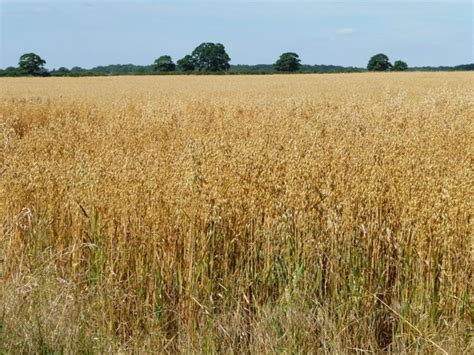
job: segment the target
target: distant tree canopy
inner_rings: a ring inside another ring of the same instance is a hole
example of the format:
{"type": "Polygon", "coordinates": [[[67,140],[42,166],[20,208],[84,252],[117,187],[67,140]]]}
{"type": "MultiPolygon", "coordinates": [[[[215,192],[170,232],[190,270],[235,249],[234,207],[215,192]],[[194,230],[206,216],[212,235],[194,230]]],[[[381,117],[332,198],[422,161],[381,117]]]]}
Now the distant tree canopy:
{"type": "Polygon", "coordinates": [[[283,53],[275,64],[265,64],[247,65],[243,64],[229,65],[230,59],[222,44],[206,42],[199,45],[194,51],[177,61],[176,66],[169,55],[162,56],[149,65],[117,64],[104,65],[86,69],[76,66],[69,69],[61,67],[48,72],[44,67],[47,62],[35,53],[26,53],[19,58],[19,67],[8,67],[0,70],[0,76],[23,76],[27,75],[44,76],[93,76],[116,75],[149,75],[175,71],[177,66],[179,73],[188,73],[203,74],[215,72],[233,74],[272,74],[276,72],[292,72],[299,71],[303,73],[341,73],[375,71],[474,71],[474,63],[454,66],[422,67],[410,67],[402,60],[396,60],[392,66],[387,56],[382,53],[372,56],[366,68],[356,67],[346,67],[337,65],[301,64],[298,54],[291,52],[283,53]]]}
{"type": "Polygon", "coordinates": [[[383,54],[384,53],[380,53],[375,55],[369,60],[367,67],[367,71],[386,71],[390,70],[392,66],[387,55],[383,54]]]}
{"type": "Polygon", "coordinates": [[[70,72],[69,69],[68,69],[65,67],[61,67],[56,70],[56,71],[60,73],[68,73],[70,72]]]}
{"type": "Polygon", "coordinates": [[[398,60],[394,62],[392,69],[394,71],[405,71],[409,68],[408,67],[407,63],[401,60],[398,60]]]}
{"type": "Polygon", "coordinates": [[[70,71],[73,72],[81,72],[87,70],[83,68],[78,66],[73,66],[75,67],[72,67],[70,71]]]}
{"type": "Polygon", "coordinates": [[[40,56],[34,53],[26,53],[21,56],[19,60],[19,67],[21,71],[28,75],[43,75],[45,71],[44,66],[47,62],[40,57],[40,56]]]}
{"type": "Polygon", "coordinates": [[[179,69],[180,70],[184,72],[190,72],[195,70],[195,63],[193,58],[191,55],[187,55],[181,59],[177,61],[177,65],[179,69]]]}
{"type": "Polygon", "coordinates": [[[61,67],[57,69],[54,69],[49,73],[53,76],[66,76],[70,74],[70,70],[65,67],[61,67]]]}
{"type": "Polygon", "coordinates": [[[293,52],[286,52],[281,55],[274,65],[274,69],[277,71],[284,72],[293,72],[298,71],[301,67],[301,62],[299,58],[298,54],[297,54],[293,52]]]}
{"type": "Polygon", "coordinates": [[[154,69],[155,71],[164,72],[171,72],[175,70],[176,66],[169,55],[164,55],[155,60],[154,65],[154,69]]]}
{"type": "Polygon", "coordinates": [[[17,68],[10,66],[4,69],[0,69],[0,76],[6,76],[11,77],[20,76],[21,74],[21,73],[17,68]]]}
{"type": "Polygon", "coordinates": [[[192,53],[192,58],[193,58],[195,67],[200,71],[209,72],[216,72],[225,71],[229,70],[230,66],[229,62],[231,60],[227,53],[226,53],[224,45],[220,43],[211,43],[209,42],[200,44],[192,53]]]}
{"type": "Polygon", "coordinates": [[[5,69],[6,74],[9,74],[15,76],[21,74],[19,70],[15,67],[10,66],[5,69]]]}

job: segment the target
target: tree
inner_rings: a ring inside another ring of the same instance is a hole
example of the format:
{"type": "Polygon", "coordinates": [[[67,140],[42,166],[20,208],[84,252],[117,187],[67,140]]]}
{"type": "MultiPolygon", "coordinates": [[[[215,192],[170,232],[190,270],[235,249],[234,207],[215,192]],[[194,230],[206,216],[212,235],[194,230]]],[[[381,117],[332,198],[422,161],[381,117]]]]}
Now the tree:
{"type": "Polygon", "coordinates": [[[71,72],[78,73],[82,73],[86,71],[86,69],[76,66],[74,67],[72,67],[70,71],[71,72]]]}
{"type": "Polygon", "coordinates": [[[154,65],[154,69],[155,71],[164,72],[171,72],[175,70],[176,66],[173,61],[171,57],[167,55],[164,55],[155,60],[154,65]]]}
{"type": "Polygon", "coordinates": [[[3,76],[17,76],[21,75],[20,70],[19,72],[18,68],[17,68],[10,66],[6,68],[5,69],[3,72],[3,76]]]}
{"type": "Polygon", "coordinates": [[[61,67],[57,69],[51,71],[51,75],[56,76],[65,76],[69,74],[70,72],[70,70],[64,67],[61,67]]]}
{"type": "Polygon", "coordinates": [[[45,72],[44,65],[47,62],[41,58],[41,57],[34,53],[28,53],[22,55],[19,60],[19,67],[22,72],[29,75],[44,75],[45,72]]]}
{"type": "Polygon", "coordinates": [[[395,71],[406,71],[408,68],[408,66],[406,62],[400,60],[396,60],[398,61],[395,61],[392,70],[395,71]]]}
{"type": "Polygon", "coordinates": [[[283,53],[279,58],[274,65],[275,70],[282,72],[293,72],[298,71],[301,67],[300,59],[299,58],[298,54],[291,52],[286,52],[288,53],[283,53]]]}
{"type": "Polygon", "coordinates": [[[227,71],[230,67],[229,63],[231,59],[226,52],[225,48],[222,44],[218,43],[201,43],[192,53],[192,57],[194,61],[195,67],[200,71],[218,72],[219,71],[227,71]]]}
{"type": "Polygon", "coordinates": [[[187,55],[181,59],[177,61],[177,65],[180,70],[186,72],[194,71],[195,67],[195,65],[193,57],[191,55],[187,55]]]}
{"type": "Polygon", "coordinates": [[[367,71],[385,71],[390,70],[392,66],[387,55],[380,53],[375,55],[369,60],[367,67],[367,71]]]}

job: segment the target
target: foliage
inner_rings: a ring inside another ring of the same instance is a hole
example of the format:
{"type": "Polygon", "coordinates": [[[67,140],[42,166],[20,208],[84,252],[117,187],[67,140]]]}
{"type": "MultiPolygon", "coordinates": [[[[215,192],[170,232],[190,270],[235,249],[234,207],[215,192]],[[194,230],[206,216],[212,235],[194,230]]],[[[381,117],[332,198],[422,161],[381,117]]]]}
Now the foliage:
{"type": "Polygon", "coordinates": [[[21,71],[28,75],[44,75],[45,72],[44,65],[47,62],[41,58],[41,57],[34,53],[28,53],[22,55],[19,60],[19,67],[21,71]]]}
{"type": "Polygon", "coordinates": [[[291,52],[286,52],[288,53],[283,53],[274,65],[274,67],[276,71],[285,72],[293,72],[298,71],[301,67],[300,60],[298,54],[291,52]]]}
{"type": "Polygon", "coordinates": [[[390,70],[392,66],[387,55],[380,53],[375,55],[369,60],[367,67],[367,71],[386,71],[390,70]]]}
{"type": "MultiPolygon", "coordinates": [[[[178,72],[174,71],[175,66],[170,56],[163,56],[157,59],[154,65],[113,64],[86,69],[76,66],[69,70],[63,67],[51,71],[52,76],[91,76],[114,75],[149,75],[157,72],[182,74],[187,73],[200,74],[215,73],[242,74],[272,74],[278,71],[308,73],[353,73],[367,71],[363,68],[347,67],[337,65],[301,64],[296,53],[284,53],[275,64],[237,65],[229,65],[230,59],[221,44],[203,43],[191,55],[187,55],[177,61],[178,72]],[[200,58],[200,65],[197,65],[196,58],[200,58]]],[[[404,70],[417,71],[467,71],[474,70],[474,64],[463,64],[452,67],[448,66],[432,67],[408,67],[404,61],[395,61],[392,71],[404,70]]],[[[392,68],[387,56],[383,54],[378,54],[371,58],[368,66],[369,70],[387,70],[392,68]]],[[[15,76],[32,75],[20,68],[9,67],[0,71],[0,76],[15,76]]],[[[50,74],[43,68],[32,69],[36,75],[46,75],[50,74]]],[[[42,58],[30,57],[30,54],[36,56],[33,52],[24,56],[33,58],[32,62],[42,63],[42,58]]],[[[25,63],[31,62],[26,59],[25,63]]]]}
{"type": "Polygon", "coordinates": [[[164,72],[171,72],[175,70],[176,66],[172,59],[169,55],[164,55],[155,60],[154,65],[154,69],[155,71],[164,72]]]}
{"type": "Polygon", "coordinates": [[[458,65],[452,68],[455,70],[464,71],[473,71],[474,69],[474,63],[472,64],[468,64],[458,65]]]}
{"type": "Polygon", "coordinates": [[[408,66],[406,62],[400,60],[396,60],[398,61],[395,61],[393,66],[392,69],[394,71],[404,71],[408,70],[408,66]]]}
{"type": "MultiPolygon", "coordinates": [[[[271,74],[281,71],[298,71],[302,73],[342,73],[365,72],[365,68],[337,66],[337,65],[301,64],[297,53],[284,53],[275,64],[239,65],[229,65],[230,59],[221,44],[203,43],[190,55],[185,56],[177,62],[178,71],[174,70],[175,66],[170,56],[163,56],[156,60],[154,65],[114,64],[94,67],[87,69],[76,66],[69,70],[63,67],[51,71],[52,76],[91,76],[114,75],[136,75],[165,74],[174,73],[178,74],[189,73],[198,74],[217,73],[240,74],[271,74]],[[197,65],[196,58],[200,59],[200,65],[197,65]],[[156,63],[161,59],[160,64],[156,63]]],[[[49,73],[42,67],[45,63],[40,57],[33,53],[24,54],[23,65],[29,69],[9,67],[4,70],[0,69],[0,76],[48,75],[49,73]]],[[[466,64],[454,66],[426,67],[407,67],[404,61],[396,61],[392,70],[429,71],[474,71],[474,64],[466,64]]],[[[379,54],[371,58],[368,66],[369,70],[389,70],[391,66],[387,56],[383,54],[379,54]]]]}
{"type": "Polygon", "coordinates": [[[22,75],[22,72],[17,68],[11,66],[9,67],[8,67],[3,70],[0,69],[0,77],[3,76],[9,77],[20,76],[22,75]]]}
{"type": "Polygon", "coordinates": [[[189,72],[194,71],[195,67],[195,64],[193,56],[189,55],[186,55],[181,59],[177,61],[177,65],[180,70],[184,72],[189,72]]]}
{"type": "Polygon", "coordinates": [[[474,354],[472,338],[473,281],[472,264],[472,166],[468,164],[472,149],[472,73],[414,73],[408,76],[393,72],[389,75],[318,75],[182,78],[125,77],[34,80],[27,78],[0,81],[0,125],[3,133],[0,154],[0,214],[3,223],[0,232],[0,353],[195,353],[329,353],[437,353],[474,354]]]}
{"type": "Polygon", "coordinates": [[[220,43],[202,43],[192,52],[192,56],[194,61],[195,67],[200,71],[208,72],[212,72],[227,71],[230,67],[229,63],[231,59],[226,52],[224,46],[220,43]]]}
{"type": "Polygon", "coordinates": [[[64,67],[61,67],[57,69],[54,69],[50,72],[51,76],[68,76],[71,72],[68,68],[64,67]]]}
{"type": "Polygon", "coordinates": [[[75,66],[71,68],[71,72],[74,73],[81,73],[87,71],[86,69],[76,66],[75,66]]]}

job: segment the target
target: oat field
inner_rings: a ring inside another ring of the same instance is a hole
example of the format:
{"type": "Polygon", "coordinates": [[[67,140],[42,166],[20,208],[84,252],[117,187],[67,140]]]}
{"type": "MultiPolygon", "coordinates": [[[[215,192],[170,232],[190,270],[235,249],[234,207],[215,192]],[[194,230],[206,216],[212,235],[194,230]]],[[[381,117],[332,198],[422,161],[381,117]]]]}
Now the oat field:
{"type": "Polygon", "coordinates": [[[474,353],[474,244],[473,233],[474,73],[387,73],[365,74],[241,76],[174,76],[75,78],[0,78],[0,353],[36,352],[272,353],[358,353],[373,352],[474,353]]]}

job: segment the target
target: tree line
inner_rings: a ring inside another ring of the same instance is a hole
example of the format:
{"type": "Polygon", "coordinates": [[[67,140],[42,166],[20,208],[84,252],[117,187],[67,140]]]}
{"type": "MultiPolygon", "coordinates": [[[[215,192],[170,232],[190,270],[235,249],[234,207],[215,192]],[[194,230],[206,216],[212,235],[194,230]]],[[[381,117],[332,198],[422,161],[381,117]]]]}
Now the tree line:
{"type": "Polygon", "coordinates": [[[452,67],[433,67],[409,68],[406,62],[397,59],[392,65],[387,55],[380,53],[371,57],[366,68],[348,67],[329,65],[308,65],[302,64],[298,54],[293,52],[286,52],[280,55],[274,64],[246,65],[230,65],[231,59],[221,43],[206,42],[199,45],[189,54],[174,62],[171,56],[163,55],[156,59],[151,65],[143,66],[130,64],[120,65],[99,66],[91,69],[84,69],[76,66],[70,69],[63,67],[49,71],[44,68],[46,61],[35,53],[26,53],[19,58],[18,67],[9,67],[0,71],[0,76],[70,76],[144,74],[171,74],[175,73],[192,74],[224,73],[229,74],[260,74],[283,73],[329,73],[374,71],[378,72],[391,71],[424,70],[474,70],[474,64],[469,64],[452,67]]]}

